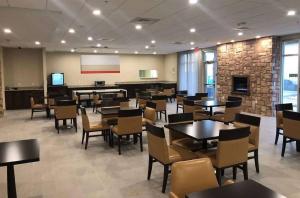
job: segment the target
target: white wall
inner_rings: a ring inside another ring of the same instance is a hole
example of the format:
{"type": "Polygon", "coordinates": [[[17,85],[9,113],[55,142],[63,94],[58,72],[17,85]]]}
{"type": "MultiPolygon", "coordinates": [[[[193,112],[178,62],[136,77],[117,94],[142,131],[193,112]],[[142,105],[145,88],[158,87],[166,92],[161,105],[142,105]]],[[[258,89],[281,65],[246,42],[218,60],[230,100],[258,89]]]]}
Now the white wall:
{"type": "Polygon", "coordinates": [[[174,66],[175,62],[171,60],[175,58],[175,55],[170,56],[166,62],[165,55],[120,55],[120,74],[81,74],[80,69],[80,54],[72,53],[51,52],[47,52],[46,56],[47,74],[54,72],[63,72],[65,75],[65,83],[68,85],[92,85],[96,81],[102,80],[106,81],[106,84],[112,84],[116,82],[133,81],[142,81],[139,77],[139,70],[144,69],[154,69],[158,70],[158,80],[172,80],[177,81],[177,77],[175,78],[170,75],[166,78],[165,68],[166,70],[165,63],[168,63],[168,72],[173,66],[177,69],[177,57],[176,60],[176,66],[174,66]]]}
{"type": "Polygon", "coordinates": [[[177,63],[178,65],[177,53],[175,53],[171,54],[165,55],[164,65],[165,69],[165,80],[168,81],[177,81],[177,63]]]}

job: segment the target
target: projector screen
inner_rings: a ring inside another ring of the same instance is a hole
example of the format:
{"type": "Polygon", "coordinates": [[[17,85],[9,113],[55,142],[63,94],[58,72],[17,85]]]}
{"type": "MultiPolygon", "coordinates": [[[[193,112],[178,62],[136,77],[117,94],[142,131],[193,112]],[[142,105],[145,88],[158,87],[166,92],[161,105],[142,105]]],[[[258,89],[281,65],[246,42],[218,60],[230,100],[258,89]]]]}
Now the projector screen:
{"type": "Polygon", "coordinates": [[[81,73],[84,74],[103,73],[120,73],[120,59],[118,55],[81,55],[81,73]]]}

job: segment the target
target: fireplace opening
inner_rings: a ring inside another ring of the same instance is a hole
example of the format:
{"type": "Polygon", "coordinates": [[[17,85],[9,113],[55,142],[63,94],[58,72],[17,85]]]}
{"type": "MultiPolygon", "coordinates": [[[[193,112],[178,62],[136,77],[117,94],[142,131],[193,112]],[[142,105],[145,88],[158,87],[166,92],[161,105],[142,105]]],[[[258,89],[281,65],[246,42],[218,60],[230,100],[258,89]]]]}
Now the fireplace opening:
{"type": "Polygon", "coordinates": [[[232,94],[249,95],[250,95],[250,90],[249,86],[250,84],[249,80],[249,76],[232,76],[232,94]]]}

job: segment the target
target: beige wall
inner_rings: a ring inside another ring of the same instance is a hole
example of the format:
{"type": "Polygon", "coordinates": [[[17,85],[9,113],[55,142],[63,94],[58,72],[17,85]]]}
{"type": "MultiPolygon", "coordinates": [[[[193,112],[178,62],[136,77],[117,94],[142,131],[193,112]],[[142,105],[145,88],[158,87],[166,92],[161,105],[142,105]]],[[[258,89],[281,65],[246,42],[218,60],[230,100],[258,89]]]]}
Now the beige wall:
{"type": "MultiPolygon", "coordinates": [[[[177,80],[177,76],[175,79],[171,74],[166,77],[165,72],[166,68],[168,72],[173,67],[177,68],[177,59],[175,55],[171,55],[165,61],[165,55],[120,55],[120,74],[80,74],[80,54],[72,53],[51,52],[47,52],[46,56],[47,74],[54,72],[63,72],[65,75],[65,83],[69,85],[89,85],[93,84],[97,80],[102,80],[106,81],[106,84],[112,84],[116,82],[133,81],[140,81],[138,72],[142,69],[154,69],[158,70],[158,74],[159,78],[156,80],[177,80]],[[168,66],[164,67],[166,63],[168,66]],[[173,65],[176,63],[176,66],[173,65]]],[[[175,74],[177,73],[175,70],[175,74]]]]}
{"type": "Polygon", "coordinates": [[[0,118],[3,114],[3,110],[5,105],[4,88],[3,72],[3,51],[1,47],[0,48],[0,118]]]}
{"type": "Polygon", "coordinates": [[[165,69],[165,80],[170,81],[177,81],[177,66],[178,62],[177,57],[177,53],[175,53],[171,54],[165,55],[164,63],[165,69]]]}
{"type": "Polygon", "coordinates": [[[9,48],[3,48],[4,70],[4,78],[5,86],[12,87],[31,87],[29,86],[39,87],[43,86],[43,74],[42,69],[43,71],[42,62],[42,49],[29,49],[23,48],[25,49],[9,48]]]}

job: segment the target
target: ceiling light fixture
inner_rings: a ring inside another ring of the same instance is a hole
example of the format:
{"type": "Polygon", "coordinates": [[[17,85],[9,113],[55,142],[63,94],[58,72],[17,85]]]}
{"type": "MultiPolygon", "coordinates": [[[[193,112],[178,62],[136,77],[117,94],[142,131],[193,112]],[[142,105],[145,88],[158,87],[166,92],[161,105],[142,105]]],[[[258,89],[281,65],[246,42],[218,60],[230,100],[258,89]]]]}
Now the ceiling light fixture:
{"type": "Polygon", "coordinates": [[[198,0],[189,0],[189,3],[192,4],[197,4],[198,2],[198,0]]]}
{"type": "Polygon", "coordinates": [[[101,47],[101,44],[99,43],[95,46],[100,47],[101,47]]]}
{"type": "Polygon", "coordinates": [[[195,33],[196,31],[196,29],[195,28],[191,28],[190,31],[190,33],[195,33]]]}
{"type": "Polygon", "coordinates": [[[154,40],[152,40],[151,43],[154,44],[157,42],[154,40]]]}
{"type": "Polygon", "coordinates": [[[217,45],[220,45],[221,43],[222,42],[217,42],[217,45]]]}
{"type": "Polygon", "coordinates": [[[75,49],[72,48],[70,51],[73,53],[74,51],[75,53],[75,49]]]}
{"type": "Polygon", "coordinates": [[[241,36],[245,34],[242,32],[238,32],[238,36],[241,36]]]}
{"type": "Polygon", "coordinates": [[[147,45],[144,47],[147,49],[149,49],[149,46],[147,45]]]}
{"type": "Polygon", "coordinates": [[[95,50],[94,49],[94,53],[97,53],[99,51],[95,50]]]}
{"type": "Polygon", "coordinates": [[[156,55],[158,53],[154,51],[153,54],[154,55],[156,55]]]}
{"type": "Polygon", "coordinates": [[[65,40],[61,40],[61,44],[65,44],[67,42],[65,40]]]}
{"type": "Polygon", "coordinates": [[[261,38],[261,36],[259,35],[257,35],[256,38],[257,39],[261,38]]]}
{"type": "Polygon", "coordinates": [[[196,43],[192,41],[191,43],[190,41],[190,45],[194,45],[196,43]]]}
{"type": "Polygon", "coordinates": [[[142,29],[142,25],[140,24],[136,24],[135,27],[136,30],[141,30],[142,29]]]}
{"type": "Polygon", "coordinates": [[[229,41],[232,42],[232,43],[236,41],[234,40],[229,41]]]}
{"type": "Polygon", "coordinates": [[[88,41],[93,41],[93,37],[90,36],[86,39],[88,39],[88,41]]]}
{"type": "Polygon", "coordinates": [[[290,10],[287,12],[287,16],[295,16],[296,15],[296,11],[294,10],[290,10]]]}
{"type": "Polygon", "coordinates": [[[194,50],[196,49],[193,47],[189,49],[194,50]]]}
{"type": "Polygon", "coordinates": [[[136,51],[133,53],[137,54],[140,52],[136,51]]]}
{"type": "Polygon", "coordinates": [[[5,34],[9,34],[12,33],[12,30],[8,28],[4,28],[3,31],[5,34]]]}
{"type": "Polygon", "coordinates": [[[120,52],[118,51],[117,49],[115,52],[116,54],[120,52]]]}
{"type": "Polygon", "coordinates": [[[39,41],[35,41],[35,45],[40,45],[41,43],[39,41]]]}
{"type": "Polygon", "coordinates": [[[94,10],[93,11],[93,15],[98,16],[101,14],[101,10],[97,9],[96,9],[94,10]]]}
{"type": "Polygon", "coordinates": [[[71,28],[67,31],[71,34],[72,34],[76,33],[75,29],[71,28]]]}

